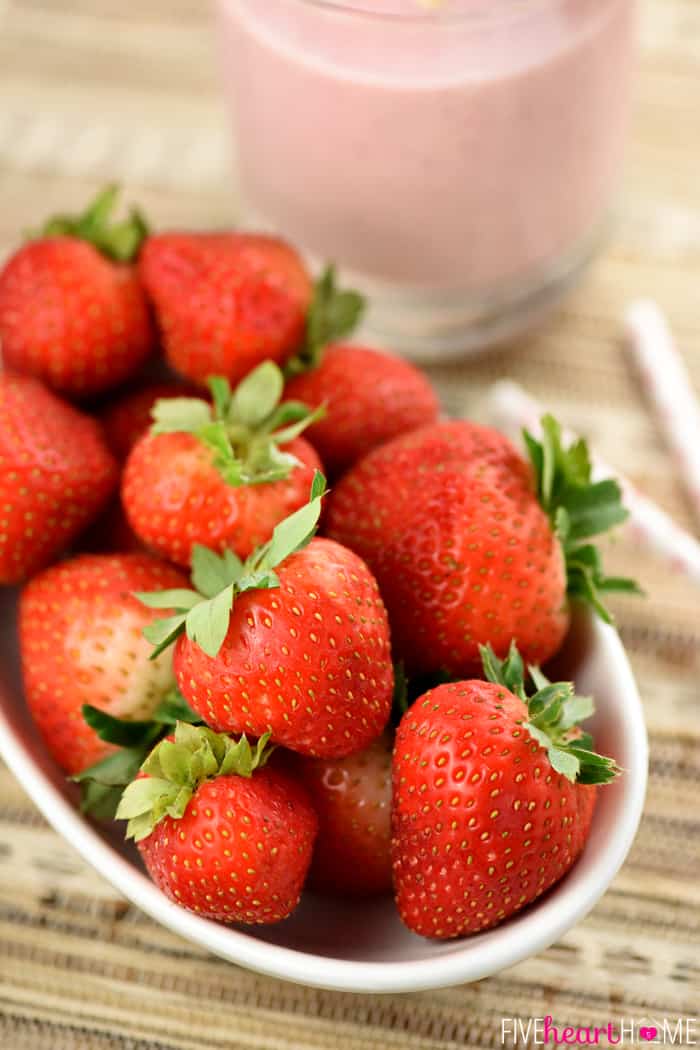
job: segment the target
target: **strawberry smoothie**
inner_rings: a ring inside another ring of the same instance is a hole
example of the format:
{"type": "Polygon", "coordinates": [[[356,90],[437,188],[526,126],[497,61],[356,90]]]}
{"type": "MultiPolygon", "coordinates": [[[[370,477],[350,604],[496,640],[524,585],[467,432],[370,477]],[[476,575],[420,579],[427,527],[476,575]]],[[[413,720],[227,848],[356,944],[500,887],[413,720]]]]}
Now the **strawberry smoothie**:
{"type": "Polygon", "coordinates": [[[238,167],[249,220],[282,232],[315,259],[336,259],[346,276],[378,298],[372,322],[397,344],[412,352],[479,347],[513,332],[554,301],[592,253],[604,227],[620,167],[634,26],[635,0],[446,0],[429,9],[417,0],[218,0],[225,75],[238,150],[238,167]]]}

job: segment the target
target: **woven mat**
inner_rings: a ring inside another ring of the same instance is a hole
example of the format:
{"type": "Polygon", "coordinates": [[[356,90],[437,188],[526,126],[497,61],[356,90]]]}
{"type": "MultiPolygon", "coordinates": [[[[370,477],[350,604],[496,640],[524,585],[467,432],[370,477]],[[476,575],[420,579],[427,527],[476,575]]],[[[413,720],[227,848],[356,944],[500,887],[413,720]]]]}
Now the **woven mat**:
{"type": "MultiPolygon", "coordinates": [[[[589,918],[543,954],[479,984],[436,993],[373,998],[306,990],[248,973],[200,952],[159,927],[121,899],[50,830],[8,772],[0,768],[0,1047],[4,1050],[361,1050],[428,1050],[500,1046],[500,1016],[553,1016],[562,1023],[592,1025],[613,1019],[692,1016],[700,1002],[700,592],[639,551],[620,542],[610,562],[642,579],[650,598],[617,602],[618,619],[642,689],[651,736],[651,778],[646,814],[635,846],[619,878],[589,918]]],[[[236,217],[224,126],[212,64],[206,0],[0,0],[0,253],[9,248],[16,233],[53,208],[78,204],[106,178],[118,177],[158,224],[216,225],[236,217]]],[[[666,310],[700,386],[700,9],[698,0],[647,0],[643,5],[643,59],[619,226],[614,241],[566,307],[537,337],[476,362],[432,370],[449,411],[479,415],[482,391],[497,377],[514,376],[692,530],[688,505],[618,345],[618,318],[628,298],[651,293],[666,310]]]]}

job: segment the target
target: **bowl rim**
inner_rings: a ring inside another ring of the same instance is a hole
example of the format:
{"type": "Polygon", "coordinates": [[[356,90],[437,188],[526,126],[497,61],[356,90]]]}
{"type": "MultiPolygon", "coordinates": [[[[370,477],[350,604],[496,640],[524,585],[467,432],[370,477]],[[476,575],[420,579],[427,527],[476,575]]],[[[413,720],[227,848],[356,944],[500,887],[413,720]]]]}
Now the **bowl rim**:
{"type": "Polygon", "coordinates": [[[227,960],[268,976],[332,991],[383,994],[430,990],[478,980],[500,971],[544,950],[588,913],[607,890],[629,852],[641,818],[646,792],[648,764],[648,739],[639,692],[624,648],[616,630],[593,617],[591,623],[596,645],[602,645],[616,665],[624,697],[621,707],[627,738],[627,751],[632,757],[621,783],[620,818],[615,831],[586,872],[567,889],[568,875],[558,885],[556,895],[546,897],[508,923],[479,935],[477,951],[474,937],[464,939],[462,948],[426,959],[370,962],[340,959],[277,945],[237,929],[202,918],[169,901],[148,877],[106,842],[89,821],[74,808],[18,740],[0,704],[0,755],[52,827],[123,896],[169,930],[227,960]]]}

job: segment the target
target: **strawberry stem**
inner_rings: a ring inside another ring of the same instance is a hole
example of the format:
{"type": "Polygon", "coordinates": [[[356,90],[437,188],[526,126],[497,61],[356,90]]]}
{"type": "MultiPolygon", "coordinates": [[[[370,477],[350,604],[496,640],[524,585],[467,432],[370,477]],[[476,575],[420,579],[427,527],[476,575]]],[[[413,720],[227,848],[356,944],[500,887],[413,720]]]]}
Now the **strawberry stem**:
{"type": "Polygon", "coordinates": [[[588,603],[604,622],[612,623],[612,616],[602,601],[602,594],[611,592],[642,593],[636,582],[628,578],[607,576],[604,572],[598,547],[586,541],[624,522],[628,516],[617,481],[609,479],[593,483],[591,465],[586,441],[580,439],[564,449],[560,425],[550,414],[541,419],[542,437],[540,442],[527,431],[522,432],[535,475],[538,499],[562,545],[567,571],[567,593],[571,597],[588,603]]]}
{"type": "Polygon", "coordinates": [[[150,433],[157,434],[180,432],[193,433],[213,454],[213,464],[226,483],[234,487],[269,483],[285,479],[300,461],[290,453],[282,451],[281,446],[290,442],[326,413],[323,405],[314,410],[299,402],[280,403],[284,387],[283,373],[274,362],[266,361],[255,369],[232,392],[228,380],[219,376],[211,377],[208,382],[213,402],[197,398],[171,398],[158,400],[152,410],[153,423],[150,433]]]}
{"type": "Polygon", "coordinates": [[[50,218],[37,233],[30,233],[30,239],[66,236],[74,237],[88,242],[108,258],[118,262],[131,262],[138,254],[144,240],[148,235],[148,227],[142,213],[136,209],[131,210],[128,218],[117,222],[110,222],[120,189],[115,185],[109,185],[102,190],[81,215],[60,215],[50,218]]]}
{"type": "Polygon", "coordinates": [[[523,724],[533,739],[545,749],[553,769],[571,781],[586,784],[604,784],[613,780],[621,772],[614,759],[594,753],[592,736],[580,730],[579,725],[594,713],[593,699],[575,694],[573,685],[569,682],[551,683],[537,666],[528,666],[528,672],[535,691],[528,696],[525,685],[525,672],[521,656],[513,641],[508,656],[503,660],[499,659],[490,645],[480,646],[483,669],[488,681],[503,686],[527,704],[529,718],[523,724]]]}
{"type": "Polygon", "coordinates": [[[139,841],[148,836],[166,815],[178,819],[183,816],[194,793],[203,782],[219,776],[234,775],[250,778],[255,770],[265,765],[274,749],[274,745],[269,745],[270,733],[265,733],[253,747],[244,734],[237,740],[203,726],[194,726],[184,722],[177,722],[173,739],[164,739],[153,749],[139,769],[148,776],[133,780],[124,791],[116,813],[116,819],[128,819],[126,837],[139,841]]]}
{"type": "Polygon", "coordinates": [[[360,321],[365,309],[365,298],[356,291],[339,289],[337,285],[335,265],[329,264],[315,283],[313,298],[307,314],[305,340],[300,352],[285,364],[285,376],[289,378],[316,368],[321,362],[325,347],[330,343],[344,338],[354,330],[360,321]]]}

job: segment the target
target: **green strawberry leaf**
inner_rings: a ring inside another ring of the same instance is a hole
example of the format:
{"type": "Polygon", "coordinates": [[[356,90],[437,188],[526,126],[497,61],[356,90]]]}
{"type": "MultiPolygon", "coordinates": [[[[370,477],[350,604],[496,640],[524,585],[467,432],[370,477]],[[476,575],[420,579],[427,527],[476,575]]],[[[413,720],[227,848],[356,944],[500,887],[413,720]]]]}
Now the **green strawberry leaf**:
{"type": "Polygon", "coordinates": [[[202,399],[187,397],[159,398],[152,407],[151,414],[153,421],[151,428],[151,434],[161,434],[183,432],[196,434],[202,428],[211,422],[211,407],[208,402],[202,399]]]}
{"type": "Polygon", "coordinates": [[[161,434],[180,432],[191,433],[210,451],[213,465],[225,482],[232,487],[266,484],[285,479],[300,464],[298,459],[280,447],[290,442],[326,413],[323,406],[313,409],[298,402],[280,404],[284,388],[284,375],[273,361],[265,361],[247,375],[233,392],[225,377],[214,376],[207,379],[213,404],[198,398],[170,398],[157,401],[152,412],[153,422],[150,433],[161,434]]]}
{"type": "Polygon", "coordinates": [[[133,592],[133,596],[143,604],[150,608],[157,609],[167,609],[188,610],[201,601],[201,595],[196,591],[189,589],[182,588],[150,592],[133,592]]]}
{"type": "Polygon", "coordinates": [[[150,721],[130,721],[117,718],[89,705],[82,707],[83,717],[103,741],[116,745],[119,749],[71,779],[81,785],[81,809],[97,819],[113,819],[123,790],[136,776],[142,764],[155,744],[172,730],[177,722],[196,723],[201,721],[199,715],[190,708],[175,686],[156,709],[150,721]]]}
{"type": "Polygon", "coordinates": [[[263,423],[276,409],[280,401],[284,386],[284,377],[278,366],[273,361],[266,361],[251,372],[244,378],[233,393],[230,409],[230,420],[254,429],[263,423]]]}
{"type": "Polygon", "coordinates": [[[186,618],[185,627],[188,638],[197,643],[204,652],[211,657],[215,657],[219,651],[228,631],[231,613],[235,595],[235,589],[232,583],[213,598],[201,602],[189,611],[186,618]]]}
{"type": "Polygon", "coordinates": [[[271,540],[261,551],[261,559],[252,561],[256,570],[274,568],[309,542],[315,533],[320,518],[322,499],[325,492],[325,479],[320,472],[316,470],[312,485],[310,502],[300,508],[276,526],[271,540]]]}
{"type": "MultiPolygon", "coordinates": [[[[82,714],[85,721],[96,733],[101,740],[126,748],[143,745],[144,741],[153,742],[154,721],[128,721],[114,717],[102,710],[90,705],[83,705],[82,714]]],[[[155,730],[157,735],[160,728],[156,723],[155,730]]]]}
{"type": "Polygon", "coordinates": [[[592,736],[581,731],[578,725],[594,713],[594,704],[592,698],[577,695],[569,682],[552,683],[537,666],[527,668],[535,691],[528,695],[525,685],[523,661],[513,641],[506,660],[499,659],[490,645],[479,646],[485,676],[488,681],[503,686],[527,704],[528,718],[523,724],[532,739],[545,749],[553,769],[573,782],[605,784],[614,779],[621,771],[613,759],[594,753],[592,736]]]}
{"type": "Polygon", "coordinates": [[[263,735],[252,748],[244,734],[238,739],[217,733],[205,726],[196,727],[179,721],[175,727],[174,740],[163,739],[151,752],[141,766],[141,771],[148,775],[131,781],[124,790],[116,812],[116,819],[128,821],[126,836],[139,841],[148,836],[160,820],[167,815],[177,820],[183,816],[192,797],[202,782],[223,775],[249,777],[267,762],[274,749],[269,743],[270,733],[263,735]]]}
{"type": "Polygon", "coordinates": [[[84,212],[78,216],[59,215],[49,219],[39,231],[29,234],[30,239],[59,236],[72,236],[90,243],[105,256],[117,262],[131,262],[139,253],[141,246],[149,231],[143,215],[136,209],[131,210],[128,219],[109,224],[119,193],[118,185],[109,185],[97,195],[84,212]]]}
{"type": "Polygon", "coordinates": [[[522,434],[535,475],[538,499],[549,517],[553,530],[561,542],[567,569],[567,589],[570,597],[588,603],[605,622],[611,622],[611,616],[600,596],[606,591],[621,590],[631,593],[641,593],[635,581],[624,578],[610,578],[605,575],[597,548],[583,541],[608,531],[626,520],[629,514],[623,505],[620,487],[613,478],[593,483],[591,463],[586,442],[580,439],[564,449],[560,425],[550,414],[541,419],[542,437],[539,441],[526,431],[522,434]]]}
{"type": "Polygon", "coordinates": [[[213,376],[208,378],[207,383],[212,397],[212,401],[214,408],[214,416],[215,420],[226,421],[228,418],[232,399],[232,395],[230,385],[227,379],[221,376],[213,376]]]}
{"type": "Polygon", "coordinates": [[[170,617],[154,621],[143,628],[143,636],[156,647],[150,655],[150,660],[154,660],[171,645],[175,642],[185,629],[188,612],[184,611],[170,617]]]}
{"type": "Polygon", "coordinates": [[[305,343],[301,351],[285,364],[285,373],[288,378],[315,368],[320,364],[324,348],[331,342],[340,340],[351,334],[358,324],[365,309],[365,298],[355,291],[338,289],[336,281],[336,273],[334,265],[328,265],[317,280],[314,287],[314,295],[307,316],[305,343]]]}
{"type": "Polygon", "coordinates": [[[227,549],[220,555],[197,543],[193,548],[192,557],[192,583],[199,593],[199,597],[213,598],[222,590],[240,579],[243,569],[243,564],[233,551],[227,549]]]}

